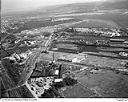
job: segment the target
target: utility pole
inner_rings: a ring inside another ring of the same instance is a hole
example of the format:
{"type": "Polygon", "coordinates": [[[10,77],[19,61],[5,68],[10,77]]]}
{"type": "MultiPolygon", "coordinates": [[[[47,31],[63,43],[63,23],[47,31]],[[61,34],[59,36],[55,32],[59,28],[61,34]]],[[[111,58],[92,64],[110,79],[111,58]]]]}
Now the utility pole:
{"type": "Polygon", "coordinates": [[[55,57],[53,52],[53,61],[53,63],[55,59],[54,58],[55,57]]]}

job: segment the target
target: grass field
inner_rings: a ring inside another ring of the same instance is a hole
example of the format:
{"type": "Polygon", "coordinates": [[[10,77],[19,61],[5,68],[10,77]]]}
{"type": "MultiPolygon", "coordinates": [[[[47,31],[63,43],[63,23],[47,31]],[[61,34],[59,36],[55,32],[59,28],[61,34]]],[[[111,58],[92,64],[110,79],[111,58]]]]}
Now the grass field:
{"type": "Polygon", "coordinates": [[[95,93],[94,93],[89,89],[84,87],[79,83],[77,84],[72,87],[66,88],[68,89],[63,92],[65,97],[68,98],[86,98],[91,97],[95,95],[95,93]]]}
{"type": "Polygon", "coordinates": [[[94,15],[96,14],[92,15],[82,15],[68,16],[63,16],[65,17],[69,17],[77,19],[94,19],[95,20],[96,19],[103,20],[116,23],[117,25],[123,27],[127,28],[128,26],[128,21],[127,23],[128,19],[128,15],[127,14],[115,13],[105,13],[101,15],[94,15]]]}
{"type": "Polygon", "coordinates": [[[88,87],[94,92],[99,95],[101,96],[99,97],[106,97],[104,98],[108,97],[113,98],[111,97],[115,98],[118,97],[122,98],[126,97],[125,98],[127,97],[128,89],[128,77],[125,75],[117,74],[111,71],[105,70],[100,70],[93,73],[94,74],[89,74],[89,72],[86,76],[85,73],[87,72],[79,73],[80,76],[82,76],[77,79],[82,83],[80,84],[82,84],[86,86],[87,87],[88,87]]]}
{"type": "Polygon", "coordinates": [[[76,21],[80,21],[80,19],[68,19],[70,20],[65,20],[51,21],[43,21],[33,20],[35,21],[32,20],[27,22],[22,26],[24,27],[20,27],[17,31],[18,32],[20,32],[24,30],[28,30],[42,27],[45,27],[57,25],[65,23],[71,23],[75,21],[78,22],[76,21]]]}
{"type": "Polygon", "coordinates": [[[73,27],[78,28],[99,28],[97,27],[104,28],[120,28],[120,26],[115,23],[111,21],[104,20],[96,19],[88,19],[80,23],[72,25],[73,27]]]}

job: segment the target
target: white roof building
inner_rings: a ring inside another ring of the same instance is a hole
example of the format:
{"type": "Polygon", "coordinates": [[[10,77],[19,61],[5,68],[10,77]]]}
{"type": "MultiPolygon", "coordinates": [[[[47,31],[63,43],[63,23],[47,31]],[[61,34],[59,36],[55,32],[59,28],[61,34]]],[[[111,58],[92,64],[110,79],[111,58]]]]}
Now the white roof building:
{"type": "Polygon", "coordinates": [[[11,56],[17,59],[18,60],[20,60],[20,56],[17,54],[15,53],[11,56]]]}
{"type": "Polygon", "coordinates": [[[73,61],[71,62],[75,63],[79,63],[86,58],[75,58],[71,60],[73,61]]]}
{"type": "Polygon", "coordinates": [[[54,82],[59,82],[63,81],[63,79],[55,79],[54,82]]]}
{"type": "Polygon", "coordinates": [[[10,60],[14,60],[15,62],[15,58],[13,57],[9,57],[10,60]]]}
{"type": "Polygon", "coordinates": [[[55,75],[58,75],[59,74],[59,70],[55,70],[55,75]]]}
{"type": "Polygon", "coordinates": [[[22,53],[19,55],[25,59],[27,59],[27,54],[26,53],[22,53]]]}

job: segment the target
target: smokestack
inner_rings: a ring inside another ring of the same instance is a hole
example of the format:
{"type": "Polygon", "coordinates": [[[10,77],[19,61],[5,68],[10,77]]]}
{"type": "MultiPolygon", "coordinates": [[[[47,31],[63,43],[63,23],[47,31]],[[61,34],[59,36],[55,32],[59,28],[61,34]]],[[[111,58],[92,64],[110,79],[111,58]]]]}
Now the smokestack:
{"type": "Polygon", "coordinates": [[[61,74],[62,68],[62,63],[59,67],[59,78],[62,78],[61,74]]]}
{"type": "Polygon", "coordinates": [[[53,62],[54,60],[54,52],[53,54],[53,62]]]}

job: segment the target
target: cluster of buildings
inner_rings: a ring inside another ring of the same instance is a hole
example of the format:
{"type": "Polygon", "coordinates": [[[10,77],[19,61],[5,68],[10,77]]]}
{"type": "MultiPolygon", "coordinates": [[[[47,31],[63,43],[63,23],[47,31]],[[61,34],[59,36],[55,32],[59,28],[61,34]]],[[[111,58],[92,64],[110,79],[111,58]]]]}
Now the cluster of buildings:
{"type": "Polygon", "coordinates": [[[119,55],[124,57],[128,57],[128,53],[124,52],[120,52],[119,55]]]}
{"type": "Polygon", "coordinates": [[[51,89],[51,86],[53,83],[54,78],[52,77],[41,77],[37,78],[30,78],[28,81],[28,83],[33,93],[37,95],[37,97],[41,97],[42,93],[43,95],[46,89],[47,91],[50,87],[51,89]]]}
{"type": "Polygon", "coordinates": [[[9,57],[8,57],[11,61],[15,63],[19,63],[19,65],[21,65],[25,63],[25,61],[27,58],[32,52],[29,50],[27,52],[19,54],[15,53],[14,53],[9,57]]]}
{"type": "Polygon", "coordinates": [[[44,92],[50,89],[54,83],[57,83],[63,81],[61,73],[61,65],[57,65],[52,62],[44,62],[40,61],[42,62],[36,63],[35,69],[34,69],[32,74],[31,75],[31,76],[28,81],[28,83],[32,91],[37,97],[41,97],[42,94],[44,94],[44,92]]]}
{"type": "Polygon", "coordinates": [[[2,18],[1,23],[1,32],[3,33],[7,33],[8,31],[8,33],[18,30],[18,28],[24,24],[24,22],[19,22],[18,20],[11,18],[2,18]]]}
{"type": "Polygon", "coordinates": [[[36,43],[36,41],[23,41],[20,45],[20,47],[27,46],[34,46],[36,43]]]}
{"type": "MultiPolygon", "coordinates": [[[[121,31],[119,30],[114,29],[110,28],[112,29],[104,28],[99,29],[101,28],[74,28],[76,31],[86,33],[84,32],[88,33],[99,34],[101,36],[112,37],[117,36],[121,36],[119,32],[121,31]],[[105,29],[105,30],[104,31],[104,29],[105,29]]],[[[73,28],[68,28],[71,29],[73,28]]]]}
{"type": "MultiPolygon", "coordinates": [[[[41,28],[29,30],[25,30],[21,31],[21,34],[32,34],[30,35],[36,34],[40,34],[44,32],[51,32],[50,27],[48,30],[48,27],[43,27],[41,28]]],[[[53,31],[52,30],[52,32],[53,32],[53,31]]]]}
{"type": "Polygon", "coordinates": [[[21,31],[21,34],[32,34],[41,33],[41,31],[37,29],[33,29],[35,30],[25,30],[21,31]]]}
{"type": "Polygon", "coordinates": [[[3,19],[1,21],[1,33],[2,33],[6,32],[6,28],[10,28],[9,24],[10,26],[10,24],[9,20],[3,19]]]}

